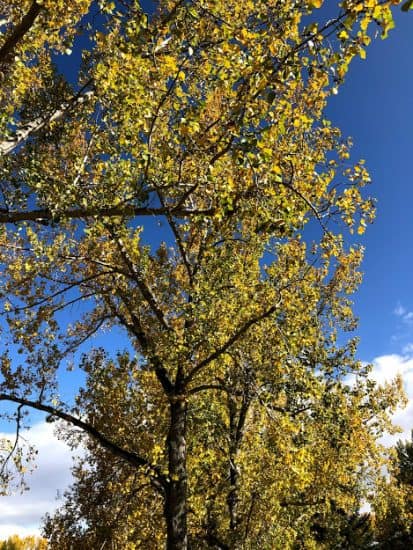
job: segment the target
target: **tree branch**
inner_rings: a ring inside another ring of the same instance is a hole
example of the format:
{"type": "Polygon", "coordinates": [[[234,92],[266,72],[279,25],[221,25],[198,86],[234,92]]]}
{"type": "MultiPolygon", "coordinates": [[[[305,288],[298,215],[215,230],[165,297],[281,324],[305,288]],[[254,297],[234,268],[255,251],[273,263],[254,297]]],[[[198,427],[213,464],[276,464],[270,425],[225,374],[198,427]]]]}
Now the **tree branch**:
{"type": "Polygon", "coordinates": [[[198,393],[202,391],[214,390],[218,391],[222,391],[226,393],[230,392],[229,391],[228,388],[223,387],[222,385],[212,384],[204,384],[191,389],[187,393],[188,396],[191,395],[198,393]]]}
{"type": "Polygon", "coordinates": [[[25,211],[9,211],[5,209],[0,209],[0,223],[16,223],[26,221],[31,221],[40,223],[56,221],[56,218],[75,219],[79,219],[96,216],[100,217],[135,216],[165,216],[169,214],[181,217],[185,217],[199,215],[212,215],[215,210],[211,208],[207,209],[195,210],[183,208],[167,207],[156,208],[144,207],[136,207],[132,205],[127,205],[123,206],[74,208],[57,213],[53,213],[47,208],[25,211]]]}
{"type": "Polygon", "coordinates": [[[124,449],[109,439],[98,430],[90,424],[70,414],[51,406],[47,405],[11,394],[0,393],[0,401],[6,401],[15,403],[19,405],[19,409],[24,406],[40,411],[45,412],[52,416],[56,417],[80,429],[91,437],[96,441],[105,449],[114,455],[122,459],[135,467],[140,467],[146,469],[157,489],[163,491],[168,482],[158,466],[151,464],[148,460],[133,452],[124,449]]]}
{"type": "MultiPolygon", "coordinates": [[[[60,107],[47,116],[38,117],[32,121],[18,127],[13,137],[0,142],[0,156],[4,156],[10,154],[32,135],[39,131],[51,123],[60,119],[64,116],[75,106],[83,103],[91,97],[93,96],[93,91],[88,91],[83,94],[81,90],[78,94],[66,102],[62,103],[60,107]]],[[[91,84],[90,80],[82,89],[82,90],[91,84]]]]}
{"type": "Polygon", "coordinates": [[[0,49],[0,63],[7,62],[19,42],[32,27],[42,8],[42,6],[38,4],[36,0],[34,0],[29,10],[18,25],[14,29],[3,45],[0,49]]]}
{"type": "Polygon", "coordinates": [[[133,279],[137,285],[142,295],[161,325],[166,330],[171,330],[165,319],[164,314],[160,308],[156,299],[136,268],[128,253],[121,237],[116,232],[115,228],[109,224],[105,224],[113,240],[133,279]]]}
{"type": "Polygon", "coordinates": [[[17,409],[16,418],[16,428],[15,439],[12,447],[7,456],[3,462],[0,472],[3,475],[5,472],[8,464],[12,456],[17,448],[20,436],[23,404],[20,404],[17,409]]]}
{"type": "Polygon", "coordinates": [[[152,350],[150,344],[139,319],[134,313],[128,304],[128,300],[124,295],[120,295],[120,297],[127,308],[130,316],[131,316],[131,322],[129,322],[123,314],[119,311],[108,301],[106,302],[114,317],[118,319],[122,325],[134,335],[154,368],[155,373],[164,391],[168,396],[172,394],[174,389],[174,386],[167,371],[158,356],[152,350]]]}
{"type": "Polygon", "coordinates": [[[257,316],[252,318],[246,322],[221,346],[210,355],[193,368],[186,378],[185,380],[185,384],[189,383],[197,373],[210,363],[221,356],[224,353],[243,335],[255,324],[267,318],[276,311],[277,306],[274,305],[263,313],[257,316]]]}
{"type": "MultiPolygon", "coordinates": [[[[191,267],[187,257],[186,250],[177,226],[174,221],[169,210],[166,215],[167,220],[174,235],[181,257],[186,269],[191,285],[193,280],[193,275],[191,267]]],[[[156,192],[162,207],[166,208],[165,200],[161,192],[156,185],[156,192]]]]}
{"type": "MultiPolygon", "coordinates": [[[[87,283],[96,279],[102,276],[108,275],[114,273],[118,272],[114,270],[111,270],[91,275],[73,283],[69,284],[45,297],[21,307],[16,307],[12,308],[9,312],[1,312],[0,317],[5,315],[8,313],[18,313],[39,307],[45,304],[49,304],[53,299],[57,298],[62,295],[77,287],[88,286],[87,283]]],[[[64,307],[73,303],[73,301],[65,303],[64,307]]],[[[78,297],[80,299],[84,298],[84,294],[78,297]]]]}

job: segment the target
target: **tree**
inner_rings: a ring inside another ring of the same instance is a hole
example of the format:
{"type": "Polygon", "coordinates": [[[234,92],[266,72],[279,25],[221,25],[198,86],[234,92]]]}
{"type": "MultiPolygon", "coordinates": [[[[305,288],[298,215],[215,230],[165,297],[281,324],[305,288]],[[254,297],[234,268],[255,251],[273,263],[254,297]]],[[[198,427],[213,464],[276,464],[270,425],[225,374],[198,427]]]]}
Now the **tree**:
{"type": "Polygon", "coordinates": [[[320,521],[316,521],[312,528],[315,538],[320,548],[354,550],[366,550],[374,547],[374,531],[372,521],[370,514],[355,512],[349,515],[343,509],[337,509],[333,504],[329,515],[320,521]]]}
{"type": "Polygon", "coordinates": [[[22,538],[17,535],[13,535],[4,541],[0,541],[0,550],[46,550],[47,544],[46,540],[39,538],[40,537],[29,536],[22,538]]]}
{"type": "MultiPolygon", "coordinates": [[[[197,402],[196,430],[188,428],[190,486],[190,547],[248,547],[258,543],[276,548],[357,548],[345,544],[368,537],[367,519],[355,517],[366,488],[365,479],[373,473],[372,464],[378,457],[371,448],[371,457],[362,442],[372,445],[371,433],[363,428],[363,409],[370,416],[375,407],[374,403],[358,403],[357,391],[343,391],[339,384],[326,383],[320,402],[313,402],[305,387],[297,388],[304,373],[298,369],[297,379],[288,376],[288,385],[280,378],[278,394],[282,399],[287,391],[292,401],[288,406],[274,403],[262,392],[262,401],[251,400],[249,415],[256,416],[244,425],[237,452],[233,452],[231,409],[234,415],[234,402],[197,402]],[[360,456],[371,462],[370,466],[360,464],[360,456]],[[353,412],[344,408],[353,402],[353,412]],[[224,419],[226,404],[229,418],[224,419]],[[301,402],[306,391],[306,405],[301,402]]],[[[164,533],[158,529],[162,518],[162,501],[154,498],[146,478],[122,461],[115,461],[90,439],[83,460],[74,469],[75,483],[65,495],[63,507],[46,520],[44,533],[53,548],[66,549],[73,547],[84,549],[112,544],[114,548],[162,548],[164,533]]],[[[117,441],[128,440],[131,432],[139,435],[139,444],[159,453],[163,443],[163,432],[159,430],[160,418],[167,414],[161,400],[155,398],[150,388],[137,385],[134,372],[137,368],[124,353],[117,358],[117,368],[109,364],[101,351],[84,365],[88,378],[85,391],[76,403],[85,416],[93,417],[94,426],[104,433],[112,433],[117,441]],[[142,421],[142,395],[149,396],[150,410],[142,421]]],[[[61,435],[76,447],[80,434],[65,429],[61,435]]],[[[238,402],[238,420],[245,404],[245,395],[238,402]]],[[[386,404],[380,392],[374,392],[379,403],[386,404]]],[[[193,412],[188,419],[192,425],[193,412]]],[[[321,382],[315,393],[322,389],[321,382]]]]}
{"type": "MultiPolygon", "coordinates": [[[[4,415],[17,421],[17,438],[6,455],[2,474],[8,484],[13,456],[18,469],[22,462],[19,434],[26,409],[42,411],[84,432],[93,469],[79,469],[74,498],[85,503],[85,488],[115,502],[110,477],[124,497],[116,504],[129,531],[120,535],[129,544],[131,522],[136,544],[181,549],[192,547],[247,548],[252,539],[269,548],[289,548],[302,539],[309,549],[315,513],[327,515],[332,503],[346,511],[354,510],[367,487],[362,478],[374,479],[380,452],[375,440],[389,424],[388,413],[399,403],[400,383],[379,390],[365,378],[369,370],[355,359],[355,341],[337,344],[337,336],[355,326],[349,298],[360,280],[361,249],[343,238],[348,231],[362,233],[373,214],[372,200],[363,198],[361,189],[370,179],[362,162],[348,167],[349,145],[322,115],[329,95],[336,92],[354,55],[364,57],[370,29],[378,26],[385,37],[392,24],[390,2],[345,0],[336,17],[320,24],[306,18],[322,1],[187,2],[163,0],[149,17],[136,1],[101,2],[99,14],[83,16],[97,7],[87,0],[67,3],[44,0],[4,6],[6,20],[0,54],[2,81],[0,100],[2,134],[0,236],[3,299],[9,344],[2,354],[0,400],[18,406],[4,415]],[[72,354],[88,380],[73,404],[63,402],[58,391],[59,373],[72,354]],[[120,327],[137,357],[91,348],[78,363],[79,354],[95,334],[120,327]],[[74,37],[83,33],[83,64],[76,78],[58,72],[59,55],[70,54],[74,37]],[[345,383],[350,373],[357,378],[353,386],[345,383]],[[139,499],[137,508],[127,505],[131,497],[139,499]],[[162,225],[156,236],[153,221],[162,225]]],[[[57,519],[66,525],[61,537],[95,537],[93,525],[104,520],[88,512],[86,532],[70,505],[57,519]]]]}
{"type": "Polygon", "coordinates": [[[401,484],[413,486],[413,431],[412,434],[412,441],[399,441],[396,446],[396,451],[397,457],[396,461],[398,470],[395,472],[395,476],[398,483],[401,484]]]}
{"type": "Polygon", "coordinates": [[[413,476],[413,441],[399,441],[394,449],[394,453],[390,462],[390,468],[389,475],[383,480],[375,501],[376,525],[376,538],[378,542],[377,547],[384,550],[409,548],[413,543],[413,498],[412,494],[413,476]]]}

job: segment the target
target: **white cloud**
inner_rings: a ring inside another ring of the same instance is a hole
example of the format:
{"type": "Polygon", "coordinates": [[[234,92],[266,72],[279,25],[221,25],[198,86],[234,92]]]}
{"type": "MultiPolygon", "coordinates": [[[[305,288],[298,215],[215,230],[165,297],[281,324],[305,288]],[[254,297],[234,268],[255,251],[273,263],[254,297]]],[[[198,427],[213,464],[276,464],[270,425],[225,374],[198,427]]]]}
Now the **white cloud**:
{"type": "Polygon", "coordinates": [[[382,438],[383,443],[390,446],[395,444],[399,439],[410,439],[411,430],[413,429],[413,357],[412,353],[413,349],[413,344],[409,344],[403,348],[404,355],[392,354],[380,356],[374,359],[372,363],[373,368],[369,376],[381,385],[394,379],[399,374],[401,375],[408,400],[407,407],[397,409],[393,417],[393,423],[402,429],[402,433],[392,435],[388,434],[382,438]]]}
{"type": "MultiPolygon", "coordinates": [[[[378,384],[381,384],[392,381],[396,375],[401,374],[406,383],[406,376],[413,372],[413,357],[409,355],[389,354],[381,356],[375,358],[372,363],[373,369],[370,375],[378,384]]],[[[409,387],[405,389],[409,392],[409,387]]]]}
{"type": "MultiPolygon", "coordinates": [[[[29,431],[22,432],[22,436],[36,446],[38,453],[36,460],[37,469],[31,474],[26,477],[30,490],[23,493],[0,498],[0,540],[8,537],[13,534],[24,536],[32,534],[39,535],[40,531],[41,518],[48,512],[52,512],[58,505],[56,498],[58,492],[62,493],[71,482],[72,478],[70,471],[72,463],[71,452],[66,444],[55,437],[53,424],[43,422],[35,424],[29,431]]],[[[13,438],[14,434],[4,433],[0,435],[13,438]]]]}

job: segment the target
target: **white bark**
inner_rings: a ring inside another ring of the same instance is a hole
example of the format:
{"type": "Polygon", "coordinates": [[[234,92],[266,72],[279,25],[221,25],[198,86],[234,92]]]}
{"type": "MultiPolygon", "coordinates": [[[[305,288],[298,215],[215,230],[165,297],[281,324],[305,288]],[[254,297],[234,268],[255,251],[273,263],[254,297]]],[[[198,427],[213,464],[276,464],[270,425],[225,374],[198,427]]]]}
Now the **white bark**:
{"type": "Polygon", "coordinates": [[[4,156],[11,153],[28,139],[32,135],[44,128],[52,122],[60,119],[70,110],[75,106],[84,102],[93,96],[93,91],[88,91],[81,95],[80,95],[73,99],[62,104],[59,109],[56,110],[51,114],[46,117],[38,117],[32,121],[26,124],[21,126],[15,131],[14,136],[0,142],[0,156],[4,156]]]}

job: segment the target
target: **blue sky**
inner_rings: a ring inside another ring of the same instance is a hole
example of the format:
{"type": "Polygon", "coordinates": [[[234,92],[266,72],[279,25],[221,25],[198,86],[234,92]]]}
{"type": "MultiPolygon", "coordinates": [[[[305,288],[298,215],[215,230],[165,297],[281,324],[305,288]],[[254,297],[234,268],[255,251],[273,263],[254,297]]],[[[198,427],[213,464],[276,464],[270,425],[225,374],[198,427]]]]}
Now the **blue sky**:
{"type": "Polygon", "coordinates": [[[353,158],[365,158],[373,181],[368,190],[377,200],[377,215],[374,224],[369,227],[362,241],[366,248],[365,260],[363,264],[364,282],[355,297],[355,310],[360,318],[358,333],[360,337],[359,355],[366,360],[387,353],[397,353],[413,339],[413,327],[400,315],[393,313],[399,305],[405,308],[407,314],[413,307],[413,280],[412,276],[413,254],[413,217],[412,213],[413,191],[411,180],[413,149],[413,20],[412,15],[396,11],[396,28],[386,40],[375,40],[368,49],[366,60],[357,59],[352,65],[346,81],[337,95],[332,97],[327,112],[328,117],[342,130],[344,136],[350,136],[354,139],[353,158]]]}
{"type": "MultiPolygon", "coordinates": [[[[406,436],[413,425],[413,276],[413,217],[412,213],[413,191],[411,180],[413,153],[413,12],[402,14],[398,8],[396,12],[396,27],[387,40],[374,40],[368,49],[366,60],[355,60],[351,66],[346,82],[340,87],[338,95],[331,98],[326,114],[342,131],[343,136],[350,136],[354,139],[353,160],[362,158],[366,160],[373,182],[368,191],[378,200],[376,220],[361,240],[366,250],[363,266],[364,282],[354,298],[354,309],[360,320],[356,334],[360,337],[359,358],[365,361],[373,361],[374,367],[372,376],[381,382],[392,377],[399,371],[404,375],[410,400],[408,408],[398,413],[396,420],[401,424],[406,436]]],[[[57,488],[62,490],[69,481],[67,452],[51,438],[50,427],[43,428],[37,425],[32,434],[39,445],[40,470],[32,479],[32,492],[24,494],[24,500],[3,498],[0,503],[0,539],[14,531],[23,534],[34,530],[40,517],[53,503],[57,488]]]]}

